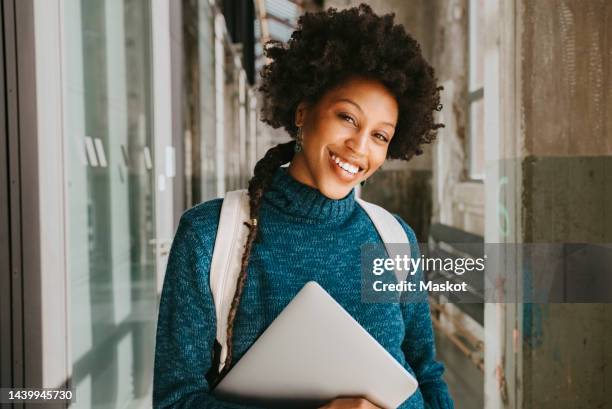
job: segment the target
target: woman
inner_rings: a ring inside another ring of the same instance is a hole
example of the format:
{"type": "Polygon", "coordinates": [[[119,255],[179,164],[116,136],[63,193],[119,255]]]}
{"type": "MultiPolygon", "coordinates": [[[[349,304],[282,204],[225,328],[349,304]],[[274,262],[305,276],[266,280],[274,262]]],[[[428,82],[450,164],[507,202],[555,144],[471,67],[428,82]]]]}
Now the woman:
{"type": "MultiPolygon", "coordinates": [[[[440,125],[433,121],[433,111],[439,109],[439,92],[433,70],[423,58],[418,44],[398,25],[393,25],[393,15],[378,16],[365,4],[340,12],[330,9],[325,12],[303,15],[288,44],[268,43],[265,54],[272,60],[263,70],[261,90],[264,99],[263,120],[274,127],[284,127],[295,140],[272,148],[257,164],[248,188],[251,222],[239,280],[229,316],[228,331],[229,347],[226,368],[237,361],[307,281],[315,280],[322,286],[419,381],[419,390],[403,404],[402,408],[452,408],[453,404],[442,378],[443,366],[434,360],[434,340],[428,304],[366,304],[361,302],[359,272],[360,246],[365,243],[381,243],[375,227],[362,208],[356,204],[353,188],[376,172],[387,158],[408,159],[422,152],[420,146],[431,141],[440,125]]],[[[239,405],[218,400],[209,393],[212,378],[203,376],[215,368],[215,312],[208,276],[222,200],[216,199],[187,210],[181,219],[169,259],[159,313],[154,384],[154,405],[158,408],[247,408],[239,405]]],[[[329,401],[325,408],[376,408],[373,404],[358,396],[329,401]]],[[[400,219],[409,239],[414,257],[418,257],[418,244],[413,230],[400,219]]]]}

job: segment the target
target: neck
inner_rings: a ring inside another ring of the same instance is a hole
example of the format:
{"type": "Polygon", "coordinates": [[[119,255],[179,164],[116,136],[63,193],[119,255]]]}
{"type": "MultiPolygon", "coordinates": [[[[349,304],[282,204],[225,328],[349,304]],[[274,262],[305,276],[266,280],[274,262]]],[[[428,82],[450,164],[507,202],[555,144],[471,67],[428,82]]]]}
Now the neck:
{"type": "Polygon", "coordinates": [[[355,207],[354,190],[350,191],[346,196],[340,199],[331,199],[324,195],[320,191],[297,180],[289,173],[288,169],[280,167],[275,173],[270,188],[265,194],[264,198],[266,203],[288,215],[306,223],[327,224],[336,224],[341,223],[349,217],[355,207]]]}
{"type": "Polygon", "coordinates": [[[294,179],[299,182],[305,185],[313,188],[318,189],[314,181],[314,178],[310,170],[307,165],[303,153],[296,153],[290,163],[288,170],[289,175],[294,179]]]}

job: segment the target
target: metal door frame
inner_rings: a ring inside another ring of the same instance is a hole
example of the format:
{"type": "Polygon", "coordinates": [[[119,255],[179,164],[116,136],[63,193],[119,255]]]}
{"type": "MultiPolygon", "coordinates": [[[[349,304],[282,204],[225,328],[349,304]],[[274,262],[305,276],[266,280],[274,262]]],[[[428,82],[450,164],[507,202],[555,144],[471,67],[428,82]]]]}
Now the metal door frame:
{"type": "MultiPolygon", "coordinates": [[[[70,373],[67,339],[67,281],[65,265],[64,231],[62,115],[61,108],[60,38],[61,28],[59,20],[60,0],[2,0],[5,53],[14,57],[6,59],[7,136],[6,140],[8,168],[7,177],[0,177],[0,183],[8,183],[8,206],[2,210],[9,219],[10,301],[4,301],[3,310],[10,303],[11,379],[6,381],[14,387],[61,387],[69,381],[70,373]]],[[[8,374],[8,370],[2,372],[3,384],[8,374]]],[[[6,254],[1,265],[7,265],[6,254]]],[[[7,352],[3,345],[3,361],[7,352]]]]}

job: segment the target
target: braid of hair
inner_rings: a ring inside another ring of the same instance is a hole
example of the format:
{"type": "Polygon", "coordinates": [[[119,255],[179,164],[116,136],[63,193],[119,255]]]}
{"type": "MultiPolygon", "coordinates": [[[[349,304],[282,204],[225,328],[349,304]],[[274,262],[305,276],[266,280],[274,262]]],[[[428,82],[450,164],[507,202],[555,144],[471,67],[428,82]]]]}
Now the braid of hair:
{"type": "Polygon", "coordinates": [[[280,166],[289,162],[293,159],[295,141],[291,141],[286,143],[280,144],[268,150],[263,158],[256,163],[254,170],[254,176],[250,179],[248,187],[250,214],[250,223],[244,222],[249,229],[247,240],[241,262],[241,270],[238,278],[235,292],[231,304],[228,316],[227,339],[228,352],[223,371],[220,377],[229,370],[232,361],[233,337],[233,325],[239,307],[240,301],[247,278],[247,269],[252,247],[258,232],[258,225],[257,221],[263,196],[270,186],[275,172],[280,166]]]}

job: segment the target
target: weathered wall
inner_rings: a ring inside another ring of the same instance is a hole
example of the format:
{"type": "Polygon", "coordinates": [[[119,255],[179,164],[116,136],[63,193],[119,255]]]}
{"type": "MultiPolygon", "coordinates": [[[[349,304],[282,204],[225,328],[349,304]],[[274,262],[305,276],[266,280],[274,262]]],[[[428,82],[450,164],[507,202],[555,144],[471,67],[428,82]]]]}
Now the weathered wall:
{"type": "MultiPolygon", "coordinates": [[[[519,2],[521,93],[519,102],[523,115],[523,156],[522,160],[523,214],[522,224],[525,242],[567,242],[612,243],[612,214],[610,205],[612,197],[612,55],[612,2],[601,0],[541,0],[535,1],[523,0],[519,2]]],[[[522,383],[519,387],[525,408],[569,408],[612,408],[612,349],[609,341],[612,337],[612,304],[552,304],[530,306],[523,313],[522,383]]]]}
{"type": "MultiPolygon", "coordinates": [[[[440,83],[447,86],[442,93],[445,104],[442,113],[443,122],[453,121],[452,126],[441,129],[439,141],[443,141],[447,139],[457,139],[463,148],[466,139],[467,117],[466,111],[468,66],[468,0],[434,0],[433,31],[434,40],[432,52],[433,56],[432,62],[440,83]]],[[[464,158],[458,151],[453,166],[453,173],[457,174],[459,180],[465,180],[464,158]]]]}
{"type": "Polygon", "coordinates": [[[525,151],[537,156],[599,156],[612,154],[612,94],[612,77],[611,73],[612,51],[612,3],[605,0],[540,0],[536,2],[523,1],[521,9],[523,47],[521,57],[525,114],[525,151]]]}
{"type": "Polygon", "coordinates": [[[369,179],[363,189],[368,193],[361,196],[374,199],[367,199],[383,204],[386,209],[391,209],[410,225],[419,239],[427,237],[429,222],[431,215],[431,172],[419,170],[392,170],[388,171],[379,171],[369,179]],[[417,201],[412,194],[420,195],[417,201]]]}
{"type": "Polygon", "coordinates": [[[544,0],[536,2],[524,1],[521,10],[523,31],[521,56],[524,123],[524,154],[530,158],[524,165],[529,189],[526,198],[531,203],[525,224],[527,239],[537,241],[547,240],[558,241],[564,240],[609,242],[612,235],[612,219],[609,208],[612,192],[606,188],[612,182],[609,164],[612,153],[612,31],[612,3],[604,0],[565,0],[561,1],[544,0]]]}
{"type": "Polygon", "coordinates": [[[432,52],[433,63],[440,82],[444,87],[442,94],[442,103],[444,107],[439,117],[440,121],[445,124],[433,146],[433,221],[438,222],[480,235],[484,235],[484,191],[482,182],[469,180],[468,173],[467,153],[469,144],[467,132],[468,126],[467,98],[468,88],[468,19],[469,9],[467,0],[438,0],[433,2],[434,42],[432,52]]]}

